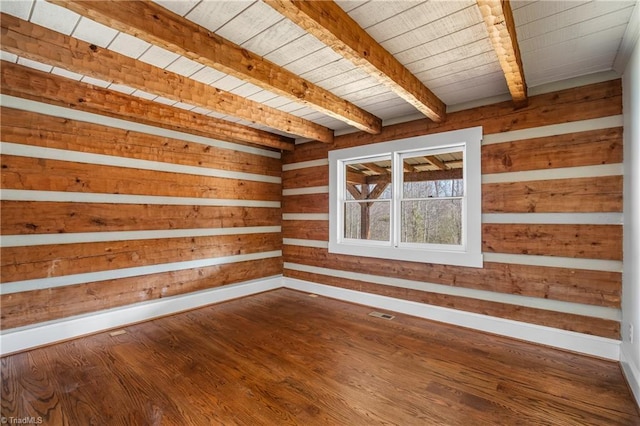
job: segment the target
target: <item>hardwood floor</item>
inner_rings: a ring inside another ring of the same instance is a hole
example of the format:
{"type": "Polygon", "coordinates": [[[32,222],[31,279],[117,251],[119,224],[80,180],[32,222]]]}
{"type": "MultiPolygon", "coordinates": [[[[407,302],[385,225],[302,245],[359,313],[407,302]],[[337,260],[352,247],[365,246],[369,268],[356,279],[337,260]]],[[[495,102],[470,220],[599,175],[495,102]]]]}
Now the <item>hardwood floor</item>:
{"type": "Polygon", "coordinates": [[[374,424],[433,425],[640,425],[640,417],[617,363],[605,361],[401,315],[390,321],[369,316],[370,308],[282,289],[128,327],[125,334],[114,336],[104,333],[1,358],[1,416],[8,418],[40,417],[46,425],[235,425],[280,425],[284,424],[321,425],[369,425],[374,424]]]}

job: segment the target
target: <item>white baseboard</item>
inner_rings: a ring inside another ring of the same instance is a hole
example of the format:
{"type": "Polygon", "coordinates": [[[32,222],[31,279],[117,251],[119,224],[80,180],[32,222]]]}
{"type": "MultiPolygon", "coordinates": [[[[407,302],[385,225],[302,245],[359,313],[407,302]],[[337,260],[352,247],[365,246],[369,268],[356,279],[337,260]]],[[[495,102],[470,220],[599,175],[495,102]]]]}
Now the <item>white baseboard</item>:
{"type": "Polygon", "coordinates": [[[620,363],[622,367],[623,372],[631,390],[639,407],[640,407],[640,370],[638,364],[638,360],[634,361],[632,355],[628,354],[624,344],[621,349],[620,363]]]}
{"type": "Polygon", "coordinates": [[[473,329],[566,350],[617,361],[620,361],[620,341],[616,340],[521,322],[451,309],[362,292],[290,278],[284,277],[283,282],[284,287],[378,308],[473,329]]]}
{"type": "Polygon", "coordinates": [[[282,287],[282,276],[277,276],[264,279],[249,281],[197,292],[160,299],[68,318],[3,331],[0,335],[0,355],[5,355],[26,350],[45,345],[136,323],[204,306],[279,288],[282,287]]]}
{"type": "MultiPolygon", "coordinates": [[[[53,343],[132,324],[212,304],[284,287],[360,304],[469,328],[617,361],[621,361],[620,341],[531,324],[387,297],[290,278],[275,276],[177,296],[165,298],[109,310],[7,330],[0,333],[0,355],[6,355],[53,343]]],[[[627,375],[637,397],[639,374],[629,362],[627,375]]]]}

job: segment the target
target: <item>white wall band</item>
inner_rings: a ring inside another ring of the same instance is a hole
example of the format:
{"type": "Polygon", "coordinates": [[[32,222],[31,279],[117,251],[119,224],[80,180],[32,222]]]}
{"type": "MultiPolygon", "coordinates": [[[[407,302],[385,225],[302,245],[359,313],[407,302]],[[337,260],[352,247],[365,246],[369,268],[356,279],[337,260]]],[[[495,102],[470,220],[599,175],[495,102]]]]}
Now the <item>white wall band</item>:
{"type": "Polygon", "coordinates": [[[28,246],[51,245],[124,241],[171,238],[178,238],[201,237],[266,233],[281,233],[281,226],[257,226],[255,227],[198,228],[183,229],[149,230],[74,233],[31,234],[21,235],[6,235],[0,236],[0,247],[23,247],[28,246]]]}
{"type": "Polygon", "coordinates": [[[189,197],[156,196],[142,195],[94,193],[53,191],[2,189],[0,192],[0,200],[13,201],[67,202],[90,203],[125,204],[183,205],[192,206],[242,207],[253,207],[280,208],[282,204],[278,201],[246,200],[242,199],[224,199],[189,197]]]}

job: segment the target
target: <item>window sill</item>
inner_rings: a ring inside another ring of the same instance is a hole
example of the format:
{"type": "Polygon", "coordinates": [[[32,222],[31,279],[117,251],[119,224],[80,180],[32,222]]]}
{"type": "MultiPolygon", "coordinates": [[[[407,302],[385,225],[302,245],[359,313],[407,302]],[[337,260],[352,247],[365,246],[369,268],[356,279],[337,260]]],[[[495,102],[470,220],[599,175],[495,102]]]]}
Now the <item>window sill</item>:
{"type": "Polygon", "coordinates": [[[449,251],[420,249],[399,247],[395,248],[387,247],[373,246],[365,244],[351,243],[340,243],[340,244],[329,242],[329,252],[338,254],[378,258],[382,259],[407,261],[424,263],[483,268],[483,257],[482,253],[474,253],[459,251],[449,251]]]}

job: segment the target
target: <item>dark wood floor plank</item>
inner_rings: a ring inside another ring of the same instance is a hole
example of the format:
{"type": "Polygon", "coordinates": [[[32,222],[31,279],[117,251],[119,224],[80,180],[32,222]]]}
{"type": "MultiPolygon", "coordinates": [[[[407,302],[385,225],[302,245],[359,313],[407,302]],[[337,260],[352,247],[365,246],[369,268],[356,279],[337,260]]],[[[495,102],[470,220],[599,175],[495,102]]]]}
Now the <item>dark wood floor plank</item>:
{"type": "Polygon", "coordinates": [[[0,358],[2,385],[2,417],[41,416],[46,424],[129,424],[244,425],[249,424],[308,425],[412,424],[591,425],[640,425],[640,417],[617,363],[606,361],[402,315],[388,321],[369,316],[370,308],[282,289],[126,327],[126,333],[115,336],[104,333],[0,358]]]}
{"type": "Polygon", "coordinates": [[[26,413],[20,416],[14,414],[13,417],[25,417],[46,418],[54,424],[66,424],[64,411],[59,399],[59,393],[55,386],[57,381],[52,379],[47,362],[40,363],[38,358],[43,354],[28,352],[16,355],[11,358],[11,362],[6,358],[2,358],[1,364],[2,376],[2,417],[11,417],[8,413],[26,413]]]}

